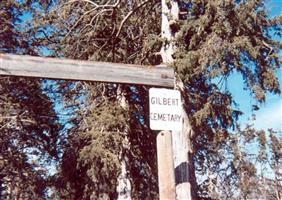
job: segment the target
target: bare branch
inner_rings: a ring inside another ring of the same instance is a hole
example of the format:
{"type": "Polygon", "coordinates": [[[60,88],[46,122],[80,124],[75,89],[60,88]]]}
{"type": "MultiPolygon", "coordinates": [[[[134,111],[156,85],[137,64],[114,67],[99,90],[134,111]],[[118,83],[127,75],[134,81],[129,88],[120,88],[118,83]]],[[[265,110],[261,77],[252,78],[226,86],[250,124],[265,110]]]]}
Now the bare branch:
{"type": "Polygon", "coordinates": [[[96,10],[96,8],[95,8],[93,9],[92,9],[84,13],[76,22],[70,29],[69,31],[64,38],[68,37],[69,35],[73,30],[79,23],[83,18],[92,12],[96,10]]]}
{"type": "Polygon", "coordinates": [[[16,115],[14,116],[3,116],[5,117],[0,116],[0,119],[7,119],[16,120],[16,119],[22,122],[27,122],[33,124],[38,124],[33,120],[28,119],[24,119],[18,118],[20,117],[16,115]]]}
{"type": "Polygon", "coordinates": [[[95,3],[95,2],[88,0],[71,0],[64,4],[65,5],[69,4],[76,3],[84,2],[89,3],[94,6],[95,6],[95,9],[106,8],[115,8],[120,4],[120,0],[119,0],[114,4],[109,4],[110,1],[109,1],[105,4],[100,5],[95,3]]]}
{"type": "Polygon", "coordinates": [[[109,12],[116,8],[120,3],[120,0],[117,0],[115,4],[107,4],[111,1],[109,1],[105,4],[101,5],[99,5],[89,0],[74,0],[67,2],[65,5],[78,2],[82,2],[91,3],[94,7],[94,8],[85,12],[75,23],[70,29],[68,33],[66,34],[65,38],[69,36],[69,35],[73,30],[73,29],[77,27],[79,23],[83,20],[83,18],[92,13],[96,11],[96,10],[100,10],[99,12],[92,17],[90,24],[93,22],[96,17],[106,12],[109,12]]]}
{"type": "Polygon", "coordinates": [[[147,0],[145,1],[140,4],[127,14],[123,20],[122,21],[120,25],[117,33],[115,37],[118,38],[125,23],[131,16],[135,12],[140,8],[148,3],[150,0],[147,0]]]}

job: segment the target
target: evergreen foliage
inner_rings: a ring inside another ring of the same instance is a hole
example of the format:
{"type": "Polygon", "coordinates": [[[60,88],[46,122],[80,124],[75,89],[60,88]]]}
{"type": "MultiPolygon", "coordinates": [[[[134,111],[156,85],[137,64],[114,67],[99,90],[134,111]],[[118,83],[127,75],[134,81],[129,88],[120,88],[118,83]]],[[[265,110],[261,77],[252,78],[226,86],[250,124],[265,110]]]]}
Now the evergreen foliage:
{"type": "MultiPolygon", "coordinates": [[[[185,101],[185,109],[189,116],[194,132],[192,139],[194,170],[190,175],[192,184],[198,193],[198,198],[231,199],[251,197],[255,190],[254,185],[259,180],[256,166],[244,152],[240,141],[244,139],[243,133],[251,133],[248,129],[244,131],[237,130],[236,120],[242,114],[228,89],[223,87],[234,72],[239,72],[244,80],[245,87],[258,102],[264,102],[266,92],[280,94],[280,86],[275,73],[280,67],[279,53],[281,43],[272,39],[271,34],[281,35],[281,17],[268,18],[263,1],[254,0],[244,1],[219,0],[211,1],[187,1],[179,2],[181,13],[180,20],[170,25],[176,36],[175,44],[177,48],[174,56],[175,62],[169,64],[175,68],[185,87],[182,95],[185,101]],[[222,177],[222,185],[228,185],[224,188],[220,187],[213,189],[209,183],[213,181],[211,177],[222,177]]],[[[155,133],[149,129],[147,88],[142,86],[119,86],[115,84],[95,84],[83,83],[87,95],[85,111],[77,113],[80,118],[69,133],[71,143],[80,145],[67,145],[65,152],[75,151],[73,172],[80,175],[72,184],[81,183],[79,191],[86,191],[83,198],[88,199],[93,194],[105,193],[101,188],[105,189],[107,198],[114,198],[116,181],[119,170],[118,157],[120,152],[115,148],[126,138],[122,132],[127,132],[131,151],[123,151],[128,155],[130,166],[128,170],[133,189],[132,199],[157,199],[156,165],[155,154],[155,133]],[[118,88],[122,88],[122,93],[126,98],[127,108],[120,107],[118,88]],[[121,126],[118,118],[120,114],[131,117],[121,126]],[[97,170],[103,178],[97,187],[97,170]],[[109,177],[109,170],[114,175],[109,177]],[[101,155],[101,146],[104,148],[101,155]],[[115,127],[120,127],[119,132],[115,127]],[[114,107],[115,113],[111,111],[114,107]],[[110,184],[105,184],[108,180],[110,184]]],[[[48,37],[54,43],[49,46],[55,51],[54,55],[61,55],[68,58],[153,65],[161,64],[160,49],[163,43],[168,42],[160,39],[160,28],[161,12],[160,1],[137,1],[60,1],[53,11],[45,19],[54,31],[48,32],[48,37]],[[54,49],[55,43],[59,45],[54,49]]],[[[265,152],[266,140],[265,135],[252,133],[252,137],[260,139],[258,161],[263,163],[269,157],[265,152]]],[[[73,187],[66,190],[75,192],[77,188],[73,187]]],[[[62,168],[62,175],[66,169],[62,168]]]]}
{"type": "MultiPolygon", "coordinates": [[[[266,93],[280,94],[280,86],[275,73],[281,66],[280,52],[282,43],[272,39],[272,35],[281,36],[282,16],[269,18],[263,0],[192,0],[178,1],[181,12],[180,20],[172,23],[171,28],[176,36],[174,62],[168,64],[173,67],[184,84],[182,93],[185,108],[194,131],[191,136],[193,155],[189,178],[197,199],[281,199],[281,134],[271,130],[267,132],[255,130],[251,125],[242,129],[237,124],[238,117],[242,114],[226,85],[230,76],[235,72],[239,72],[244,80],[244,86],[258,103],[264,102],[266,93]]],[[[121,173],[122,160],[127,164],[126,172],[131,183],[131,199],[158,199],[156,155],[156,132],[149,129],[148,108],[148,87],[137,85],[127,85],[81,82],[58,81],[58,91],[63,95],[66,108],[75,113],[68,123],[72,123],[62,147],[63,152],[58,173],[49,179],[54,199],[117,199],[118,177],[121,173]]],[[[1,23],[0,48],[2,52],[37,54],[37,47],[47,45],[53,56],[87,60],[150,65],[161,64],[160,50],[163,44],[169,42],[161,38],[161,2],[157,0],[130,0],[90,1],[92,0],[71,1],[62,0],[53,2],[42,1],[35,7],[33,1],[18,3],[14,1],[0,2],[0,14],[5,20],[1,23]],[[32,8],[33,19],[28,28],[19,28],[19,17],[28,7],[32,8]],[[31,41],[26,39],[32,35],[31,41]]],[[[33,193],[27,199],[44,198],[44,191],[47,187],[43,174],[27,158],[34,153],[25,151],[31,149],[53,156],[57,154],[57,139],[60,127],[50,98],[42,92],[41,81],[35,80],[3,77],[0,81],[1,103],[0,127],[1,131],[0,177],[3,185],[16,175],[11,173],[26,171],[18,177],[17,187],[24,194],[33,193]],[[33,191],[22,185],[27,179],[33,191]]]]}
{"type": "MultiPolygon", "coordinates": [[[[49,162],[53,159],[58,157],[58,141],[60,126],[55,112],[53,103],[42,89],[41,81],[39,80],[4,76],[0,78],[0,199],[44,199],[46,195],[48,183],[46,179],[47,172],[43,165],[44,161],[49,162]]],[[[22,17],[25,13],[32,12],[32,1],[21,2],[15,1],[5,0],[0,2],[0,16],[1,20],[0,27],[0,53],[12,53],[37,55],[36,51],[39,46],[38,41],[30,39],[32,31],[28,29],[21,23],[22,17]]]]}

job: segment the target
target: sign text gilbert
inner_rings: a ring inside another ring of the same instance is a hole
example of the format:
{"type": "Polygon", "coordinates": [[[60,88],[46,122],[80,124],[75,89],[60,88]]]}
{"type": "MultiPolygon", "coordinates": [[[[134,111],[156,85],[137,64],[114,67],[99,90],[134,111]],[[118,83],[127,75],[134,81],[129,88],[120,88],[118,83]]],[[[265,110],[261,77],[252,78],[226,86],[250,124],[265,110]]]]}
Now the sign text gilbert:
{"type": "Polygon", "coordinates": [[[175,90],[165,89],[152,88],[149,90],[150,110],[150,128],[153,130],[174,130],[176,131],[181,130],[182,126],[181,103],[181,96],[179,91],[175,90]]]}

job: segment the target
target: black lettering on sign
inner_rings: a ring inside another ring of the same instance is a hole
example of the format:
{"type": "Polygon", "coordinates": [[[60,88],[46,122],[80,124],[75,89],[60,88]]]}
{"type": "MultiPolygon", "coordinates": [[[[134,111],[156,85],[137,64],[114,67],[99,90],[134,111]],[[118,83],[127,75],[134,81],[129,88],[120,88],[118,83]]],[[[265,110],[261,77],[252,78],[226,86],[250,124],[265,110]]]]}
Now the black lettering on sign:
{"type": "Polygon", "coordinates": [[[150,100],[151,104],[155,105],[153,104],[161,105],[176,106],[180,105],[179,104],[179,100],[178,102],[179,99],[171,98],[165,98],[155,97],[151,97],[152,98],[150,100]]]}
{"type": "Polygon", "coordinates": [[[163,114],[157,113],[150,113],[150,118],[151,120],[162,121],[168,121],[179,122],[181,119],[181,115],[175,114],[165,114],[161,113],[163,114]]]}
{"type": "Polygon", "coordinates": [[[155,97],[151,97],[151,104],[155,104],[156,102],[155,97]]]}

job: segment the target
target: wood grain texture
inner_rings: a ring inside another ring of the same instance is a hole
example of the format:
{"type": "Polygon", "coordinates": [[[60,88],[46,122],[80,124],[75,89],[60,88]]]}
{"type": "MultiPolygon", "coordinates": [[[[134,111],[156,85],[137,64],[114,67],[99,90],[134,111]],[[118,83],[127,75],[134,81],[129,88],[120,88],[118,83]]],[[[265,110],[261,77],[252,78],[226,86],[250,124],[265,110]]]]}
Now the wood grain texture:
{"type": "Polygon", "coordinates": [[[170,131],[163,131],[158,133],[157,140],[157,152],[158,168],[158,172],[159,194],[159,199],[162,200],[176,200],[175,181],[174,167],[173,160],[172,140],[172,136],[170,131]]]}
{"type": "Polygon", "coordinates": [[[20,76],[29,77],[35,77],[55,79],[78,80],[116,83],[137,84],[166,87],[171,88],[174,86],[174,69],[164,66],[156,66],[148,67],[140,65],[131,65],[119,63],[96,62],[76,60],[52,58],[29,56],[5,54],[0,54],[0,75],[20,76]]]}

